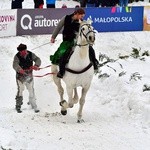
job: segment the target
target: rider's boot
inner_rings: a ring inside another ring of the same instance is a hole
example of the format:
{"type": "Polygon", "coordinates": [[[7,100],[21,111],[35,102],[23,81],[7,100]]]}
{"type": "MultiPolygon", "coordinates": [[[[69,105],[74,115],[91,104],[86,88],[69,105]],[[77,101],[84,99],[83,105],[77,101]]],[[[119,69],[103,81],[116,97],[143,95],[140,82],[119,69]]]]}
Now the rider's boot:
{"type": "Polygon", "coordinates": [[[71,48],[67,51],[66,51],[64,55],[60,58],[59,65],[59,72],[57,73],[57,77],[62,78],[63,78],[63,77],[65,73],[65,67],[68,62],[69,62],[69,58],[72,53],[71,52],[71,48]]]}
{"type": "Polygon", "coordinates": [[[98,69],[98,65],[99,63],[97,59],[96,60],[95,52],[92,46],[89,46],[89,56],[90,60],[92,63],[94,67],[94,70],[97,71],[98,69]]]}
{"type": "Polygon", "coordinates": [[[64,60],[63,56],[62,56],[59,62],[59,72],[57,74],[58,79],[59,78],[63,78],[63,76],[65,73],[65,68],[66,62],[64,60]]]}

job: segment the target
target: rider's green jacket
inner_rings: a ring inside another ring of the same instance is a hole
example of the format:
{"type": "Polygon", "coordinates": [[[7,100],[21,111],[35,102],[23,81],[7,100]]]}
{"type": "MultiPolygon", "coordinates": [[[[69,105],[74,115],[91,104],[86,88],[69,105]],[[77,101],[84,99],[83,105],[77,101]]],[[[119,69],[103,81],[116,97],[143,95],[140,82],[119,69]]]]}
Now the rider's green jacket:
{"type": "Polygon", "coordinates": [[[50,59],[53,65],[54,64],[58,65],[59,64],[59,60],[64,53],[69,50],[74,46],[74,40],[79,30],[79,20],[74,20],[73,18],[74,14],[70,14],[72,15],[68,15],[62,18],[58,25],[55,29],[52,35],[52,39],[53,38],[55,39],[59,33],[62,28],[64,28],[62,33],[63,37],[63,41],[60,45],[56,52],[52,56],[51,54],[50,59]]]}

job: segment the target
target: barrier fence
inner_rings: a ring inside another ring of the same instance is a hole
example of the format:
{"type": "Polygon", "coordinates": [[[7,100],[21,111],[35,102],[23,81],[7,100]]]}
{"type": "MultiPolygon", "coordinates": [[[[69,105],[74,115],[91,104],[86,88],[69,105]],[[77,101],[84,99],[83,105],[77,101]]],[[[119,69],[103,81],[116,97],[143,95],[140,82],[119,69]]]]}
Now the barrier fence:
{"type": "MultiPolygon", "coordinates": [[[[65,15],[70,14],[74,12],[74,8],[69,8],[65,9],[61,8],[52,8],[50,9],[28,9],[4,10],[0,10],[0,37],[9,36],[28,35],[32,35],[51,34],[54,29],[57,25],[62,17],[65,15]]],[[[85,19],[90,19],[93,21],[93,25],[95,29],[99,32],[110,32],[131,31],[150,31],[150,7],[148,6],[144,7],[140,6],[141,7],[117,7],[95,8],[85,8],[86,14],[84,18],[85,19]]]]}

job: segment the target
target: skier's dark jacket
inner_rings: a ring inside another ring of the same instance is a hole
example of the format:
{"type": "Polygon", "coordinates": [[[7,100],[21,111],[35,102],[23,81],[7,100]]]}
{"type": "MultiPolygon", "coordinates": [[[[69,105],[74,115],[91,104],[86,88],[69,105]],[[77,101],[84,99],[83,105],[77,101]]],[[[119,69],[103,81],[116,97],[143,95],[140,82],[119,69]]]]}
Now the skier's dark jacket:
{"type": "Polygon", "coordinates": [[[17,56],[19,60],[19,65],[23,70],[28,69],[33,65],[32,53],[29,51],[28,50],[28,54],[26,58],[20,56],[20,55],[18,51],[17,56]]]}

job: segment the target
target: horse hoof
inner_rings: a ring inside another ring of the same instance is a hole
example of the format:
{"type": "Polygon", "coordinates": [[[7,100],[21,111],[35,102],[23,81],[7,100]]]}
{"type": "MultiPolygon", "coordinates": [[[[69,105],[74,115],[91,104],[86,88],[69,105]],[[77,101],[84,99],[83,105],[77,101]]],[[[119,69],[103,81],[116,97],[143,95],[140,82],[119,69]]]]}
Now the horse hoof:
{"type": "Polygon", "coordinates": [[[62,102],[59,102],[59,105],[62,106],[62,102]]]}
{"type": "Polygon", "coordinates": [[[60,106],[67,108],[67,104],[66,100],[61,101],[60,104],[59,102],[60,106]]]}
{"type": "Polygon", "coordinates": [[[86,122],[82,119],[79,119],[78,118],[77,123],[83,123],[86,122]]]}
{"type": "Polygon", "coordinates": [[[61,110],[61,114],[64,115],[68,114],[67,113],[67,110],[61,110]]]}

